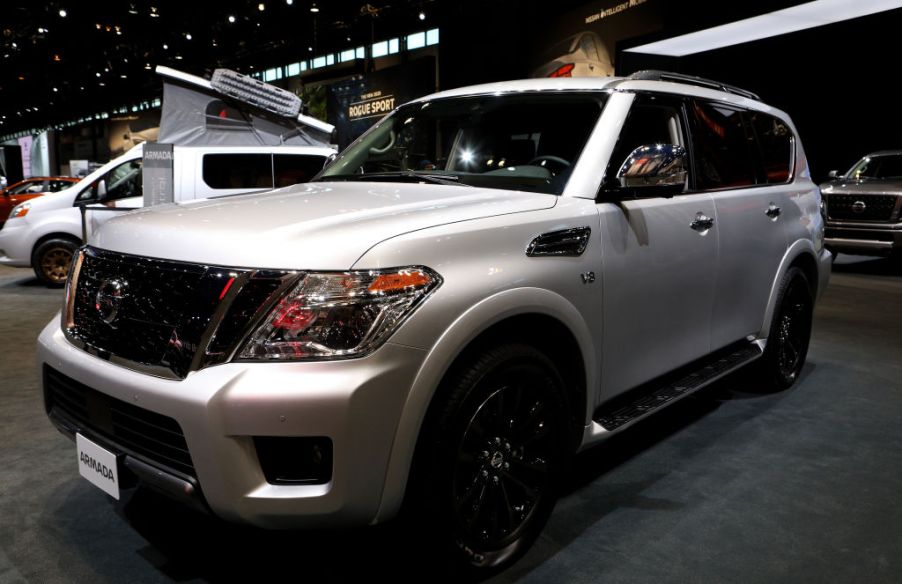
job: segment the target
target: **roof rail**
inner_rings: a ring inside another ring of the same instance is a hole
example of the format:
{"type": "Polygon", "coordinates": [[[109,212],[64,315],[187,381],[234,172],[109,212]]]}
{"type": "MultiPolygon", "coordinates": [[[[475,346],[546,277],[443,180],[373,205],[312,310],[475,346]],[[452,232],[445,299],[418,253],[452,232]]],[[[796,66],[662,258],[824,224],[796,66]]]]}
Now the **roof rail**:
{"type": "Polygon", "coordinates": [[[642,70],[629,75],[628,79],[633,80],[669,81],[693,85],[715,89],[742,96],[753,100],[760,101],[760,97],[756,94],[747,90],[721,82],[694,76],[673,72],[654,70],[642,70]]]}

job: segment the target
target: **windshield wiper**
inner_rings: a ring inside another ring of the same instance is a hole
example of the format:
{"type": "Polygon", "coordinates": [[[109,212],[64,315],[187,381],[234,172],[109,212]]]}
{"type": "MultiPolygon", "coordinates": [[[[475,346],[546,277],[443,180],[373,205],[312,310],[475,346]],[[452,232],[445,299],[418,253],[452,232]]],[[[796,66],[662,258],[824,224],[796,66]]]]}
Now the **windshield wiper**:
{"type": "Polygon", "coordinates": [[[461,186],[466,186],[459,182],[459,177],[455,175],[450,175],[422,174],[412,171],[400,171],[396,172],[389,172],[358,174],[348,174],[328,176],[324,176],[319,179],[321,181],[336,180],[352,180],[357,181],[397,179],[405,179],[420,182],[427,182],[435,184],[461,186]]]}

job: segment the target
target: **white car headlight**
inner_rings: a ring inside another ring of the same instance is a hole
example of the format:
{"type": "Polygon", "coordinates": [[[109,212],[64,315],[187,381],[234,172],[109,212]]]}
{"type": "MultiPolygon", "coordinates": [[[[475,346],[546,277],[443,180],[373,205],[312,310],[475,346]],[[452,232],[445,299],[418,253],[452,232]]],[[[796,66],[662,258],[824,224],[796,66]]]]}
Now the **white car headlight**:
{"type": "Polygon", "coordinates": [[[15,206],[10,212],[9,219],[12,219],[26,216],[29,211],[31,207],[31,202],[24,202],[15,206]]]}
{"type": "Polygon", "coordinates": [[[439,275],[425,267],[406,267],[388,270],[335,273],[307,273],[284,298],[279,301],[245,344],[239,355],[239,359],[264,360],[321,360],[360,357],[373,351],[383,343],[442,281],[439,275]]]}

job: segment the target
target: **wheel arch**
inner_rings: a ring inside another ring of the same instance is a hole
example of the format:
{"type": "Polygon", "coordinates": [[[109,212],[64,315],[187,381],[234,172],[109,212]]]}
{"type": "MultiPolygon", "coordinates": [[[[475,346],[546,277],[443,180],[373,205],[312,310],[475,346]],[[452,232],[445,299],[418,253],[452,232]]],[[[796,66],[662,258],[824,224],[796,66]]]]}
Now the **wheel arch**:
{"type": "Polygon", "coordinates": [[[447,328],[429,351],[410,388],[394,439],[387,470],[381,503],[375,522],[393,517],[401,507],[421,434],[441,397],[447,375],[482,347],[508,339],[532,344],[550,356],[564,377],[571,403],[571,414],[574,420],[574,451],[583,437],[588,412],[591,389],[596,381],[595,351],[589,329],[578,310],[562,296],[544,289],[524,288],[499,293],[476,304],[461,315],[447,328]]]}
{"type": "Polygon", "coordinates": [[[811,286],[812,298],[817,298],[819,292],[818,287],[821,280],[819,276],[819,266],[815,249],[811,241],[805,240],[798,240],[788,248],[781,262],[771,286],[770,294],[761,329],[757,337],[762,339],[767,338],[782,280],[791,267],[799,267],[807,277],[811,286]]]}
{"type": "Polygon", "coordinates": [[[65,239],[74,242],[80,247],[83,243],[81,239],[67,232],[60,232],[54,231],[43,235],[38,238],[33,245],[31,251],[31,256],[33,257],[38,248],[44,243],[52,239],[65,239]]]}

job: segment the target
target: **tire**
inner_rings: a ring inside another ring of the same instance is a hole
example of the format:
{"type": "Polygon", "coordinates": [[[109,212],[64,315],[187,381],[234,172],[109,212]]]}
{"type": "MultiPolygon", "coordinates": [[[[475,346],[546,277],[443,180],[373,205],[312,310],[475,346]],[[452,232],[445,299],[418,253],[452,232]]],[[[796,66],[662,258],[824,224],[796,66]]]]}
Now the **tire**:
{"type": "Polygon", "coordinates": [[[429,533],[432,545],[459,578],[483,577],[513,562],[532,545],[547,521],[555,503],[560,472],[571,452],[572,429],[563,381],[555,366],[543,353],[528,345],[515,343],[490,347],[450,374],[439,395],[444,397],[431,414],[420,443],[411,487],[413,504],[407,510],[420,528],[419,533],[429,533]]]}
{"type": "Polygon", "coordinates": [[[31,263],[35,274],[39,280],[49,287],[61,287],[65,284],[73,255],[80,245],[76,241],[64,238],[53,238],[45,241],[36,247],[32,255],[31,263]]]}
{"type": "Polygon", "coordinates": [[[760,379],[769,389],[777,391],[788,389],[796,382],[804,365],[810,341],[813,311],[813,296],[810,283],[804,272],[799,267],[791,267],[784,276],[781,283],[764,353],[760,360],[760,379]]]}

